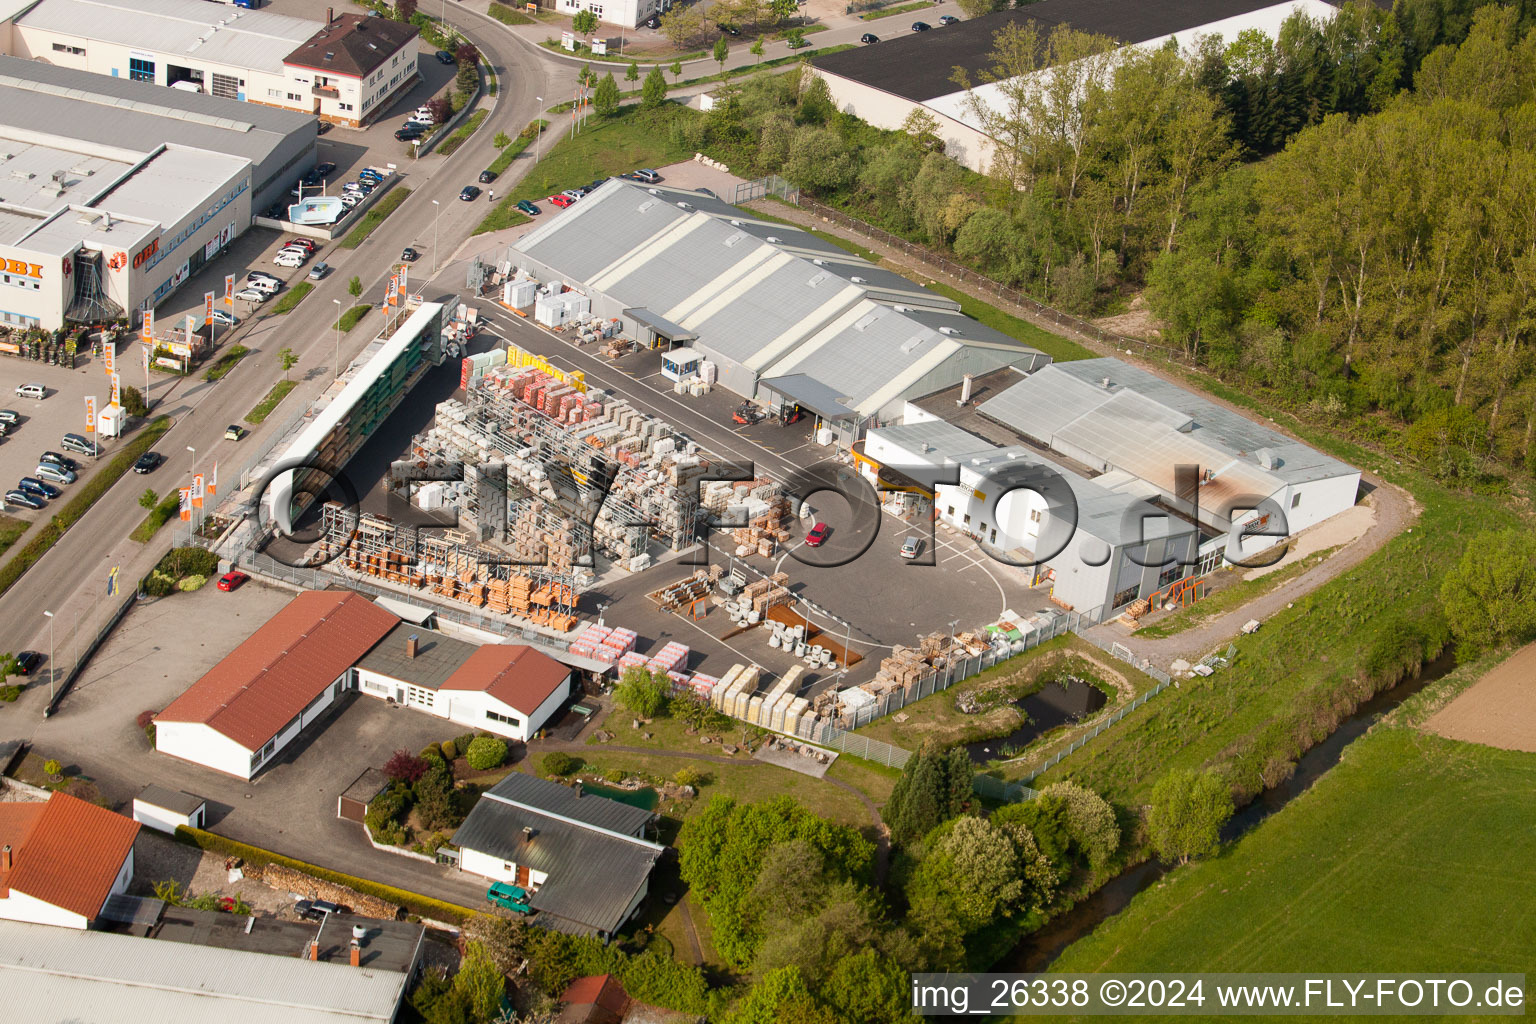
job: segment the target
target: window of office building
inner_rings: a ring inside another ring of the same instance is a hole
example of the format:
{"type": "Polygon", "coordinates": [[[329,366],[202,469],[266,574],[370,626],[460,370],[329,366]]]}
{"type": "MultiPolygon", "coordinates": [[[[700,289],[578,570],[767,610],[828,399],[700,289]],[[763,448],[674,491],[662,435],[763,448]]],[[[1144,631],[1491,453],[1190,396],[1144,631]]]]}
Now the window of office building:
{"type": "Polygon", "coordinates": [[[86,51],[83,47],[74,46],[61,43],[53,43],[52,48],[54,52],[67,53],[73,55],[85,55],[86,51]]]}
{"type": "Polygon", "coordinates": [[[156,74],[156,62],[131,57],[129,63],[130,76],[131,80],[154,82],[156,74]]]}

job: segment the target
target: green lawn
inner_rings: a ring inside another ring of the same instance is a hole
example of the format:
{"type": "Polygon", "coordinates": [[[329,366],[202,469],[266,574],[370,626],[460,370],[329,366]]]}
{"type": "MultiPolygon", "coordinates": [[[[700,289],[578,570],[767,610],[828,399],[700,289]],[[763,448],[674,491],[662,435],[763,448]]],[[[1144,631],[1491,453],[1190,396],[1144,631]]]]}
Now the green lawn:
{"type": "Polygon", "coordinates": [[[220,380],[233,370],[240,360],[249,354],[250,350],[244,346],[236,344],[226,351],[212,364],[208,367],[204,374],[204,379],[211,382],[220,380]]]}
{"type": "Polygon", "coordinates": [[[880,9],[858,15],[861,20],[870,21],[929,8],[932,4],[925,2],[918,2],[880,9]]]}
{"type": "MultiPolygon", "coordinates": [[[[1145,627],[1136,630],[1133,635],[1139,637],[1160,638],[1174,635],[1240,606],[1257,597],[1306,572],[1332,554],[1337,548],[1329,548],[1311,554],[1254,579],[1241,579],[1228,585],[1196,603],[1173,612],[1145,627]]],[[[1245,571],[1228,567],[1220,571],[1227,573],[1245,571]]]]}
{"type": "Polygon", "coordinates": [[[244,418],[246,422],[255,425],[262,423],[283,399],[289,393],[298,385],[296,381],[284,379],[276,383],[269,392],[244,418]]]}
{"type": "Polygon", "coordinates": [[[506,25],[516,25],[535,24],[534,20],[523,13],[512,8],[507,5],[494,1],[490,3],[488,12],[490,16],[506,25]]]}
{"type": "Polygon", "coordinates": [[[148,543],[165,523],[178,515],[180,503],[178,489],[171,489],[130,534],[130,539],[139,543],[148,543]]]}
{"type": "Polygon", "coordinates": [[[10,548],[25,532],[30,525],[26,521],[7,515],[0,514],[0,554],[10,548]]]}
{"type": "Polygon", "coordinates": [[[1170,970],[1220,972],[1536,972],[1536,875],[1529,869],[1536,859],[1536,756],[1436,738],[1403,725],[1380,726],[1348,747],[1342,762],[1294,802],[1214,860],[1180,868],[1067,951],[1050,968],[1059,972],[1154,972],[1170,970]]]}
{"type": "Polygon", "coordinates": [[[536,119],[505,147],[493,162],[489,165],[488,169],[498,175],[504,172],[519,155],[534,143],[537,136],[535,126],[540,125],[547,127],[549,122],[541,119],[536,119]]]}
{"type": "Polygon", "coordinates": [[[310,281],[301,281],[290,290],[284,294],[271,310],[272,314],[281,315],[289,313],[313,290],[314,286],[310,281]]]}
{"type": "Polygon", "coordinates": [[[593,117],[579,135],[562,137],[555,133],[546,133],[543,158],[511,193],[505,196],[475,230],[477,234],[520,223],[525,218],[513,206],[518,199],[542,200],[553,193],[589,182],[593,177],[618,175],[642,167],[660,166],[692,156],[671,142],[670,125],[679,117],[692,116],[692,112],[675,104],[666,104],[652,111],[626,106],[610,118],[593,117]]]}
{"type": "Polygon", "coordinates": [[[339,329],[344,332],[350,332],[368,313],[372,308],[369,304],[355,305],[343,313],[337,322],[333,325],[333,329],[339,329]]]}
{"type": "Polygon", "coordinates": [[[340,248],[353,249],[358,248],[384,220],[410,196],[411,188],[398,186],[365,213],[359,222],[338,244],[340,248]]]}
{"type": "Polygon", "coordinates": [[[478,110],[471,114],[464,123],[437,147],[438,152],[444,156],[452,155],[480,126],[489,114],[489,110],[478,110]]]}
{"type": "Polygon", "coordinates": [[[149,450],[171,426],[170,416],[159,416],[128,441],[106,466],[78,487],[59,511],[54,514],[43,529],[27,545],[0,568],[0,594],[4,592],[19,579],[26,570],[45,554],[70,526],[83,516],[98,499],[131,468],[132,464],[145,452],[149,450]]]}

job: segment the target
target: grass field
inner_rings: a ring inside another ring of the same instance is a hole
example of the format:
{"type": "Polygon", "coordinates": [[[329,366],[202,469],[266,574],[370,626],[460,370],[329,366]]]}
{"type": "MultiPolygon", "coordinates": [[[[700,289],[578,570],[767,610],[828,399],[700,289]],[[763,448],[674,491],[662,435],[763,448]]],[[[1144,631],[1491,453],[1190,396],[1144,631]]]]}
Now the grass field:
{"type": "Polygon", "coordinates": [[[277,303],[272,307],[271,312],[277,315],[283,315],[292,311],[313,289],[314,285],[308,281],[302,281],[294,285],[292,289],[285,293],[277,303]]]}
{"type": "Polygon", "coordinates": [[[925,284],[929,289],[959,302],[963,313],[1011,337],[1050,355],[1056,361],[1068,361],[1095,357],[1095,353],[1072,341],[998,309],[942,282],[925,284]]]}
{"type": "Polygon", "coordinates": [[[861,20],[871,21],[929,8],[932,4],[925,2],[917,2],[868,12],[859,15],[861,20]]]}
{"type": "Polygon", "coordinates": [[[1536,756],[1445,740],[1406,726],[1381,726],[1347,748],[1343,761],[1294,802],[1214,860],[1178,869],[1089,936],[1068,948],[1050,970],[1067,971],[1494,971],[1536,973],[1536,872],[1536,800],[1536,756]]]}
{"type": "Polygon", "coordinates": [[[541,119],[535,119],[527,128],[509,143],[491,163],[487,169],[498,175],[504,172],[519,155],[535,142],[537,136],[536,132],[531,130],[536,125],[543,125],[547,131],[549,121],[541,119]]]}
{"type": "Polygon", "coordinates": [[[344,332],[349,332],[371,311],[372,307],[366,304],[353,306],[344,312],[333,326],[333,329],[338,329],[344,332]]]}
{"type": "Polygon", "coordinates": [[[236,344],[226,351],[204,371],[204,379],[211,382],[220,380],[233,370],[240,360],[249,354],[250,350],[244,346],[236,344]]]}
{"type": "Polygon", "coordinates": [[[518,25],[533,24],[535,20],[505,4],[492,1],[489,6],[488,12],[490,16],[506,25],[518,25]]]}
{"type": "Polygon", "coordinates": [[[479,110],[471,114],[464,123],[437,147],[437,151],[444,156],[450,155],[463,145],[478,129],[488,116],[489,110],[479,110]]]}
{"type": "Polygon", "coordinates": [[[11,516],[0,514],[0,554],[10,548],[25,532],[30,525],[25,521],[11,516]]]}
{"type": "Polygon", "coordinates": [[[692,115],[687,109],[672,103],[653,110],[625,107],[608,119],[594,116],[579,135],[562,138],[546,132],[543,158],[513,191],[506,195],[476,229],[476,234],[516,224],[526,219],[514,206],[517,199],[543,200],[552,193],[584,184],[599,176],[612,176],[642,167],[659,166],[692,156],[671,142],[670,124],[677,118],[692,115]]]}
{"type": "Polygon", "coordinates": [[[244,417],[245,421],[254,425],[262,423],[283,399],[289,393],[297,386],[297,382],[285,379],[274,384],[268,394],[244,417]]]}
{"type": "MultiPolygon", "coordinates": [[[[1304,573],[1331,555],[1337,548],[1329,548],[1312,553],[1290,564],[1253,579],[1238,579],[1193,605],[1180,609],[1153,623],[1134,632],[1133,636],[1159,638],[1175,635],[1216,616],[1223,614],[1273,590],[1278,586],[1304,573]]],[[[1231,573],[1237,571],[1226,566],[1222,571],[1231,573]]]]}
{"type": "Polygon", "coordinates": [[[409,197],[411,189],[399,185],[364,214],[359,222],[338,244],[339,248],[354,249],[360,246],[383,221],[409,197]]]}

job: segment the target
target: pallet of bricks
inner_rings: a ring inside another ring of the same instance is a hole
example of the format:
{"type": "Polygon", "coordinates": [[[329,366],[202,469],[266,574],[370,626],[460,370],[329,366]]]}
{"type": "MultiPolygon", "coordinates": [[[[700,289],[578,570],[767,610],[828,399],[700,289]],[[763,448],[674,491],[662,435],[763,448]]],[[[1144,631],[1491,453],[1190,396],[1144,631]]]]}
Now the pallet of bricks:
{"type": "MultiPolygon", "coordinates": [[[[731,533],[732,540],[737,546],[737,555],[757,554],[764,557],[772,557],[778,545],[787,542],[791,536],[785,525],[789,517],[789,501],[784,495],[775,493],[763,498],[764,488],[775,487],[771,480],[756,480],[749,484],[737,484],[734,496],[744,498],[749,494],[766,502],[767,509],[750,519],[747,526],[733,529],[731,533]]],[[[706,500],[712,499],[723,515],[724,507],[722,492],[716,491],[706,496],[706,500]]]]}
{"type": "MultiPolygon", "coordinates": [[[[890,656],[883,659],[876,675],[872,681],[863,684],[862,688],[877,696],[882,696],[915,684],[930,670],[930,665],[922,650],[897,645],[890,656]]],[[[944,643],[948,643],[948,637],[943,637],[944,643]]]]}
{"type": "Polygon", "coordinates": [[[792,602],[792,596],[787,587],[788,575],[779,571],[766,579],[761,579],[748,584],[742,591],[742,599],[751,601],[752,610],[760,615],[764,615],[770,607],[792,602]]]}

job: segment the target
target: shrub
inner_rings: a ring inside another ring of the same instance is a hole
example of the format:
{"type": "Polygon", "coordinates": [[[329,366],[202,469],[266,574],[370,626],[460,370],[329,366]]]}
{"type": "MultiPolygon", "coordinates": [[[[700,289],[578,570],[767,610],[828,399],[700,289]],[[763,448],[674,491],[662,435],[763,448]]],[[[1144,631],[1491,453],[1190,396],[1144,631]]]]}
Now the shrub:
{"type": "Polygon", "coordinates": [[[422,760],[429,762],[438,761],[442,761],[442,754],[439,745],[435,743],[430,743],[422,749],[419,755],[422,760]]]}
{"type": "Polygon", "coordinates": [[[488,770],[499,766],[505,761],[508,748],[504,740],[487,737],[476,737],[470,744],[466,753],[466,758],[470,767],[476,770],[488,770]]]}
{"type": "Polygon", "coordinates": [[[428,765],[425,759],[411,755],[407,750],[396,750],[383,769],[385,775],[398,782],[413,784],[427,772],[428,765]]]}
{"type": "Polygon", "coordinates": [[[453,761],[457,756],[457,749],[454,740],[446,740],[441,743],[439,748],[443,758],[449,762],[453,761]]]}
{"type": "Polygon", "coordinates": [[[582,761],[578,758],[562,751],[552,751],[544,756],[541,762],[542,768],[547,775],[556,776],[567,776],[581,767],[582,761]]]}
{"type": "Polygon", "coordinates": [[[650,671],[645,666],[634,666],[624,671],[614,693],[616,701],[641,718],[652,718],[665,710],[671,687],[670,679],[663,673],[650,671]]]}
{"type": "Polygon", "coordinates": [[[19,685],[7,685],[5,686],[0,686],[0,702],[15,702],[19,697],[23,688],[19,685]]]}
{"type": "Polygon", "coordinates": [[[680,786],[690,786],[696,788],[702,783],[704,776],[700,770],[691,766],[685,766],[677,771],[673,777],[675,783],[680,786]]]}
{"type": "Polygon", "coordinates": [[[177,589],[184,592],[192,592],[197,590],[206,584],[208,577],[201,575],[193,575],[184,578],[177,583],[177,589]]]}
{"type": "Polygon", "coordinates": [[[476,736],[473,732],[468,732],[457,737],[452,741],[457,751],[461,754],[466,753],[470,744],[476,736]]]}
{"type": "Polygon", "coordinates": [[[617,768],[608,769],[604,774],[604,779],[609,782],[615,784],[622,783],[626,777],[626,773],[621,769],[617,768]]]}
{"type": "Polygon", "coordinates": [[[136,716],[135,723],[138,728],[144,729],[153,723],[155,716],[157,712],[150,710],[146,710],[141,712],[136,716]]]}
{"type": "Polygon", "coordinates": [[[1118,849],[1121,837],[1120,828],[1112,808],[1101,796],[1075,782],[1064,781],[1047,787],[1042,791],[1045,796],[1057,797],[1065,801],[1068,824],[1074,843],[1094,869],[1102,867],[1118,849]]]}
{"type": "Polygon", "coordinates": [[[170,594],[175,586],[175,581],[169,576],[158,570],[154,570],[140,582],[140,590],[147,595],[153,597],[161,597],[170,594]]]}

